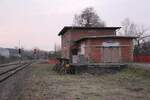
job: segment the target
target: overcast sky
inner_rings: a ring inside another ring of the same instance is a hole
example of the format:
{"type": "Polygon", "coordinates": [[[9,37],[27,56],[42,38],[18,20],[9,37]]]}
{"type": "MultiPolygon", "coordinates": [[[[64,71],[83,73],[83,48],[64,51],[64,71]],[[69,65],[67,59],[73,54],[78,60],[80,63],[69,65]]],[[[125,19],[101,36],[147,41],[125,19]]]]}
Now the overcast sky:
{"type": "Polygon", "coordinates": [[[78,13],[85,8],[90,6],[94,7],[98,14],[101,18],[103,20],[106,22],[107,26],[120,26],[121,21],[127,17],[133,21],[139,24],[142,24],[146,26],[150,26],[150,0],[0,0],[0,47],[14,47],[19,45],[19,40],[21,41],[21,45],[25,48],[27,49],[31,49],[35,47],[39,47],[40,49],[49,50],[53,50],[54,46],[54,44],[60,44],[60,37],[57,36],[58,32],[65,26],[72,25],[73,17],[75,13],[78,13]]]}

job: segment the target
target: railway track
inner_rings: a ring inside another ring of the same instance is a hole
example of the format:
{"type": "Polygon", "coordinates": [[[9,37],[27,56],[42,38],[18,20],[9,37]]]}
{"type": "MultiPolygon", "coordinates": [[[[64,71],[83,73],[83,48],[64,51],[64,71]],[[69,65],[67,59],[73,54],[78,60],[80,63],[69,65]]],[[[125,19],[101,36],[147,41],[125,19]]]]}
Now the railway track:
{"type": "Polygon", "coordinates": [[[18,72],[22,70],[32,64],[32,62],[24,62],[22,63],[16,63],[12,64],[0,65],[0,83],[1,83],[6,80],[13,76],[14,75],[18,72]]]}

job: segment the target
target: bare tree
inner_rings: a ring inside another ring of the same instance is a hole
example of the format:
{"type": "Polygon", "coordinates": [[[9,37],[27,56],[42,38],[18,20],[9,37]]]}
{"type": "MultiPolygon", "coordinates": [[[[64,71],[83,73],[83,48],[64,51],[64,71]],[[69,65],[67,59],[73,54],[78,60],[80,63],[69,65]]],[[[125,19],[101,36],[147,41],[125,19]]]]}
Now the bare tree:
{"type": "Polygon", "coordinates": [[[75,14],[73,24],[75,26],[90,27],[104,27],[105,25],[104,21],[102,21],[98,15],[97,15],[95,10],[93,9],[95,8],[89,7],[85,9],[78,15],[79,14],[75,14]]]}
{"type": "Polygon", "coordinates": [[[121,24],[122,24],[122,27],[120,31],[119,32],[120,35],[131,36],[137,36],[137,25],[133,22],[132,22],[127,18],[123,20],[121,24]]]}
{"type": "Polygon", "coordinates": [[[121,24],[122,24],[122,28],[119,33],[122,35],[129,36],[136,36],[140,38],[145,36],[147,32],[147,31],[150,29],[144,26],[145,25],[140,25],[136,24],[128,19],[129,18],[127,18],[123,20],[121,24]]]}
{"type": "Polygon", "coordinates": [[[135,48],[137,49],[137,55],[139,53],[141,48],[140,44],[144,44],[146,42],[146,38],[150,37],[150,35],[147,34],[147,33],[149,29],[150,28],[145,27],[144,25],[140,25],[136,24],[128,19],[127,17],[122,23],[122,28],[119,33],[120,35],[131,36],[136,36],[137,37],[135,41],[135,46],[136,44],[135,48]]]}
{"type": "Polygon", "coordinates": [[[144,25],[140,25],[136,24],[128,19],[127,17],[125,20],[123,20],[121,24],[122,24],[122,28],[119,32],[120,35],[129,36],[136,36],[137,37],[137,41],[139,42],[144,40],[142,39],[145,39],[145,37],[148,37],[147,33],[149,29],[150,28],[145,27],[144,25]]]}

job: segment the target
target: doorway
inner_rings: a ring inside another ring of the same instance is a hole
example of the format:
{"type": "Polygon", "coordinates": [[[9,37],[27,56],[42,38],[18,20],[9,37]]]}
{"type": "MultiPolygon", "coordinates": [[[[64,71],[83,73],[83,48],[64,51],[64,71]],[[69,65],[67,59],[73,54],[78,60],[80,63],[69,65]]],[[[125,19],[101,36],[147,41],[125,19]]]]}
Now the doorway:
{"type": "Polygon", "coordinates": [[[103,43],[102,52],[101,51],[102,55],[102,61],[105,63],[117,63],[121,62],[121,49],[119,45],[119,43],[115,43],[117,42],[113,43],[103,43]]]}

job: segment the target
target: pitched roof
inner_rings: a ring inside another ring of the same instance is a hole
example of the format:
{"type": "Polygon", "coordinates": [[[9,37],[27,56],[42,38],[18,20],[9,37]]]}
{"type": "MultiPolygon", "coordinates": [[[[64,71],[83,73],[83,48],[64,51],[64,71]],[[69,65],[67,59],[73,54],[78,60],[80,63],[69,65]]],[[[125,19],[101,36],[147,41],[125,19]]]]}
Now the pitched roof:
{"type": "Polygon", "coordinates": [[[69,30],[83,29],[99,29],[97,30],[109,29],[114,30],[122,28],[120,27],[84,27],[70,26],[65,26],[59,33],[58,35],[60,35],[58,36],[62,35],[69,30]]]}

